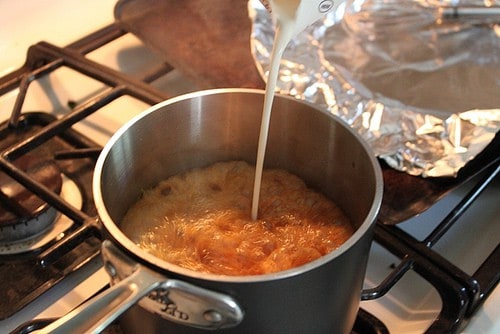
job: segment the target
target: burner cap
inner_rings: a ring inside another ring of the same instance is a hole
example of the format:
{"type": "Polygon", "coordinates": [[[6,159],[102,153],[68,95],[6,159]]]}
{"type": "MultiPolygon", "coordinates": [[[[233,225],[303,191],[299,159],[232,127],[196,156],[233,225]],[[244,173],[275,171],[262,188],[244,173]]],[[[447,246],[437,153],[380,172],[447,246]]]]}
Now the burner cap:
{"type": "MultiPolygon", "coordinates": [[[[19,241],[25,239],[36,236],[45,230],[53,224],[56,214],[56,210],[52,208],[43,200],[35,194],[4,173],[0,173],[0,243],[19,241]]],[[[34,180],[42,184],[55,193],[60,193],[62,185],[62,176],[59,168],[54,161],[41,161],[38,159],[33,159],[27,155],[15,161],[16,165],[23,170],[34,180]]]]}

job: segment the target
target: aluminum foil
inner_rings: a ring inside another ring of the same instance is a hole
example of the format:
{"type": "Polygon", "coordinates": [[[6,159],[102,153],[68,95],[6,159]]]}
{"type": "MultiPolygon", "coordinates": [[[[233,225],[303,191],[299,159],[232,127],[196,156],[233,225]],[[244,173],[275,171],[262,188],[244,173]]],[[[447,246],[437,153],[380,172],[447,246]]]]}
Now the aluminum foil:
{"type": "MultiPolygon", "coordinates": [[[[375,154],[394,168],[412,175],[427,177],[456,176],[459,169],[472,159],[490,143],[500,127],[500,16],[488,11],[485,5],[496,5],[478,1],[460,2],[458,9],[483,8],[485,13],[475,11],[470,15],[447,16],[447,3],[441,1],[381,0],[364,1],[348,0],[337,12],[328,14],[325,19],[314,24],[291,40],[283,56],[277,87],[279,92],[323,106],[353,127],[371,146],[375,154]]],[[[252,22],[251,51],[262,77],[266,80],[274,35],[274,26],[270,14],[258,0],[250,0],[248,4],[250,18],[252,22]]]]}

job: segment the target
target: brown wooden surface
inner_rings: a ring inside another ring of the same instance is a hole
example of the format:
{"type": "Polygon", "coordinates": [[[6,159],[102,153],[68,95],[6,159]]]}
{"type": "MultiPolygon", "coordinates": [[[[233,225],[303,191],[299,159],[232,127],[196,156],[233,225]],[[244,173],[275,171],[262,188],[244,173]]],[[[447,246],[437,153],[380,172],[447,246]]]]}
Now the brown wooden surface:
{"type": "Polygon", "coordinates": [[[128,0],[119,2],[115,9],[115,16],[125,29],[138,37],[148,46],[158,52],[165,61],[183,73],[201,88],[240,87],[263,88],[264,84],[256,68],[250,49],[251,22],[248,16],[247,0],[128,0]]]}

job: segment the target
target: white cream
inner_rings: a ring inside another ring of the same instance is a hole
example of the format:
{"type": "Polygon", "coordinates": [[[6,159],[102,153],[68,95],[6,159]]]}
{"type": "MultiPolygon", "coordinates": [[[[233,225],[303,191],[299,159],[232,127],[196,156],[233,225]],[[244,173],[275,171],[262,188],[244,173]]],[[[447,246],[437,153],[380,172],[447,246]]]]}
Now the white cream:
{"type": "Polygon", "coordinates": [[[268,75],[260,131],[255,174],[252,203],[251,218],[256,221],[258,214],[258,205],[260,193],[262,173],[272,107],[277,80],[279,72],[279,67],[283,53],[290,40],[297,34],[303,30],[308,26],[338,6],[343,1],[317,0],[270,0],[270,5],[273,17],[273,21],[275,26],[275,37],[270,62],[270,69],[268,75]]]}

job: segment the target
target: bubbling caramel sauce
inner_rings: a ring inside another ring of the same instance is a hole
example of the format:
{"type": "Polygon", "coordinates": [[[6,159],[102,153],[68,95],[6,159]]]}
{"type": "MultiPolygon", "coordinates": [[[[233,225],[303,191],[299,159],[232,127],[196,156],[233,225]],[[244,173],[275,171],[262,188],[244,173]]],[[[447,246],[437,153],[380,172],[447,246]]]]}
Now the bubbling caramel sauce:
{"type": "Polygon", "coordinates": [[[157,257],[182,267],[200,272],[227,275],[256,275],[276,272],[296,267],[316,259],[336,249],[354,233],[353,227],[340,208],[324,196],[308,188],[302,180],[286,171],[275,169],[265,169],[262,176],[259,219],[251,219],[252,191],[255,168],[242,161],[218,162],[206,168],[190,170],[162,181],[152,189],[146,190],[140,200],[129,209],[120,226],[124,233],[141,247],[157,257]]]}

